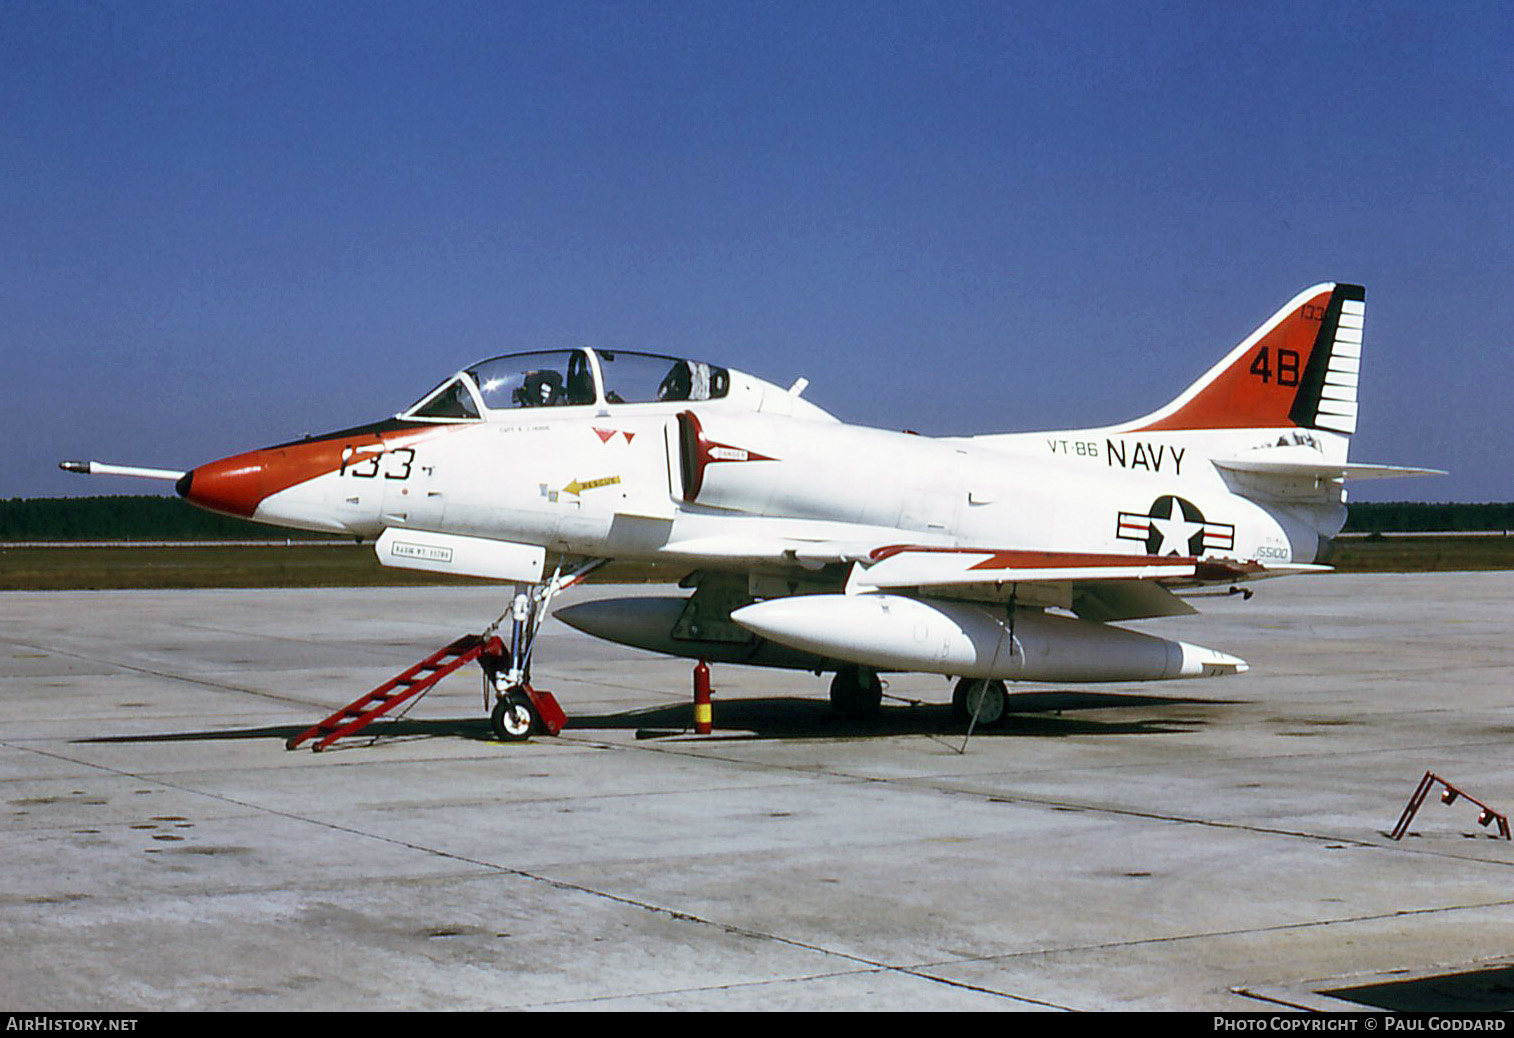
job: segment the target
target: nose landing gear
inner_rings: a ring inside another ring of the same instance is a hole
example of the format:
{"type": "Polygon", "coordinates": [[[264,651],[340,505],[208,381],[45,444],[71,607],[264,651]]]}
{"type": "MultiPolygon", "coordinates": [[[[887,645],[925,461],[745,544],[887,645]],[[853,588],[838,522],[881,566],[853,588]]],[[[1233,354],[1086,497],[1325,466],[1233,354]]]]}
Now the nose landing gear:
{"type": "Polygon", "coordinates": [[[486,708],[493,701],[490,717],[491,728],[499,741],[521,741],[537,731],[556,736],[566,722],[566,716],[550,692],[534,689],[529,681],[531,657],[536,637],[547,615],[547,607],[556,593],[581,580],[607,560],[596,559],[589,561],[567,576],[562,575],[560,566],[551,579],[528,588],[518,587],[510,608],[484,633],[489,645],[479,659],[484,672],[483,689],[486,708]],[[512,620],[509,649],[494,633],[508,617],[512,620]]]}

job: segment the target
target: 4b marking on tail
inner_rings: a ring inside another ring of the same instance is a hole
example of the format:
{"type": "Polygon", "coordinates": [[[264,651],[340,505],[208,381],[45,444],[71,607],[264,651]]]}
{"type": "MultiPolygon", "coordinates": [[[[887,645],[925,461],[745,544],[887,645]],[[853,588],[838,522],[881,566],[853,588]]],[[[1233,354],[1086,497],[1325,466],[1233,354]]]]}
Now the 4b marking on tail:
{"type": "Polygon", "coordinates": [[[1321,284],[1302,292],[1166,407],[1123,427],[1130,431],[1161,431],[1249,428],[1321,428],[1350,435],[1356,427],[1357,388],[1365,311],[1363,287],[1355,285],[1321,284]]]}

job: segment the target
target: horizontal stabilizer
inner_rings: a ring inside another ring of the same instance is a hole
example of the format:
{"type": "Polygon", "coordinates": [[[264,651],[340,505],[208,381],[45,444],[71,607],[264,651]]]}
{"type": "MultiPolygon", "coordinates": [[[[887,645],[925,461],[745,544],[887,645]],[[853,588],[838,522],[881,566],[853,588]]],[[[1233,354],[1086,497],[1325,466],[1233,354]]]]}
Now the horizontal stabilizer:
{"type": "Polygon", "coordinates": [[[1300,457],[1288,449],[1280,448],[1276,450],[1262,450],[1235,457],[1214,459],[1213,464],[1222,469],[1259,475],[1322,480],[1340,479],[1351,480],[1397,478],[1445,475],[1445,470],[1375,464],[1321,461],[1312,451],[1300,457]]]}

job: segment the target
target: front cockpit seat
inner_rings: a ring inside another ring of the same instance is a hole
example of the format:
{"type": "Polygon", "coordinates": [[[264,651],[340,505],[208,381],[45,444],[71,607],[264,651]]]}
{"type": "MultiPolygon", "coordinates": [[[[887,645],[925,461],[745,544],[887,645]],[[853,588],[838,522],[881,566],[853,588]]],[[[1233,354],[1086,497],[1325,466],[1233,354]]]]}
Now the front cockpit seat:
{"type": "Polygon", "coordinates": [[[515,390],[512,396],[515,406],[530,407],[554,406],[564,402],[564,377],[555,370],[548,369],[529,372],[525,377],[521,387],[515,390]]]}

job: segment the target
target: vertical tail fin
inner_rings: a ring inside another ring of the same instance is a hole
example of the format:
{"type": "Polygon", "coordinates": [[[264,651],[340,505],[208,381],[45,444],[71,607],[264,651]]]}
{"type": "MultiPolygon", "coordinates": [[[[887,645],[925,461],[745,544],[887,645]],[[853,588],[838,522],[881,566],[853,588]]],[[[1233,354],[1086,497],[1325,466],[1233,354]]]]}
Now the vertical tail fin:
{"type": "Polygon", "coordinates": [[[1348,435],[1356,431],[1357,391],[1364,317],[1364,290],[1361,286],[1329,283],[1311,287],[1297,296],[1166,407],[1125,426],[1133,431],[1298,427],[1327,430],[1348,435]]]}

